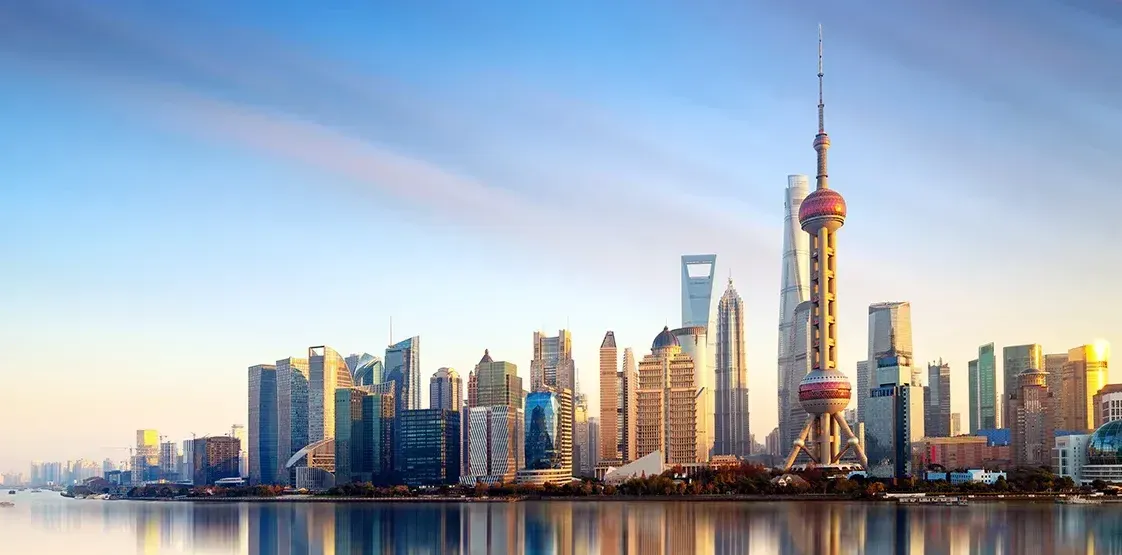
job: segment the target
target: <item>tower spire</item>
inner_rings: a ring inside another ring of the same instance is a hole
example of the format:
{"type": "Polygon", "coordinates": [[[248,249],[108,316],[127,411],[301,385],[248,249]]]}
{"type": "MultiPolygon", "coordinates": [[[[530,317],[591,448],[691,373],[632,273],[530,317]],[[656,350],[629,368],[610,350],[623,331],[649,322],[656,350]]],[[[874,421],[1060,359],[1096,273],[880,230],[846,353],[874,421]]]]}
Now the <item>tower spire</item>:
{"type": "Polygon", "coordinates": [[[823,42],[822,27],[819,23],[818,30],[818,116],[818,131],[814,143],[814,147],[818,154],[817,161],[816,189],[828,189],[827,158],[827,151],[830,145],[830,140],[824,128],[823,59],[823,42]]]}

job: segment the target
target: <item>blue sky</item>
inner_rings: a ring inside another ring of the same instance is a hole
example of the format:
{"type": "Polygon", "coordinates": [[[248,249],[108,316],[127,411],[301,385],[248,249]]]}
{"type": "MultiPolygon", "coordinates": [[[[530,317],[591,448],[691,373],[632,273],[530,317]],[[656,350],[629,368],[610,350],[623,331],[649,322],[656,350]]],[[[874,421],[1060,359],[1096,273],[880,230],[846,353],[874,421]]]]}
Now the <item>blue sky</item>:
{"type": "Polygon", "coordinates": [[[468,371],[485,349],[528,372],[532,331],[572,328],[581,377],[595,402],[596,350],[606,329],[642,355],[661,326],[680,322],[678,256],[716,251],[720,278],[731,273],[747,305],[753,432],[761,439],[775,424],[775,366],[783,189],[788,173],[814,174],[816,27],[825,25],[827,129],[832,137],[830,181],[849,201],[850,217],[840,237],[841,359],[847,373],[864,354],[867,304],[887,300],[911,300],[918,360],[945,358],[954,366],[955,410],[965,411],[965,366],[980,344],[1039,342],[1054,353],[1101,337],[1122,345],[1116,286],[1122,263],[1115,209],[1122,202],[1121,163],[1112,140],[1122,124],[1122,10],[1116,2],[902,2],[709,2],[427,3],[381,2],[319,10],[263,3],[118,2],[99,8],[52,1],[0,5],[0,257],[0,371],[8,393],[0,407],[0,469],[22,468],[27,459],[118,458],[138,427],[155,427],[175,440],[245,422],[246,366],[302,353],[308,345],[329,344],[343,352],[384,350],[393,316],[395,338],[420,334],[424,378],[443,365],[468,371]]]}

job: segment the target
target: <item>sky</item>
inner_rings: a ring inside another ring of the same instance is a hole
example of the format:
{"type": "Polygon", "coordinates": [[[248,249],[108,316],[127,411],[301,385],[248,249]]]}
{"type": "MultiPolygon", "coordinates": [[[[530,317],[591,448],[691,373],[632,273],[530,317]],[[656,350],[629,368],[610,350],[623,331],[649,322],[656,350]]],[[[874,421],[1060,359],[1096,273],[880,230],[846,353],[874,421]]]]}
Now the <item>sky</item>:
{"type": "Polygon", "coordinates": [[[917,361],[942,359],[952,364],[953,410],[966,413],[966,365],[981,344],[1041,343],[1051,353],[1102,338],[1122,346],[1118,277],[1122,269],[1116,208],[1122,205],[1122,159],[1112,145],[1122,122],[1122,5],[1113,1],[802,2],[648,1],[353,3],[325,8],[258,2],[114,2],[112,7],[45,1],[0,3],[0,360],[0,470],[26,470],[27,460],[122,459],[138,428],[155,428],[172,440],[221,433],[247,420],[247,367],[305,353],[312,344],[380,355],[391,339],[420,335],[423,382],[439,367],[455,367],[465,376],[486,349],[528,378],[533,330],[571,329],[581,387],[597,408],[598,346],[607,329],[642,356],[662,326],[680,324],[680,255],[717,253],[715,298],[730,275],[745,302],[752,431],[760,442],[776,424],[776,366],[785,176],[815,172],[817,23],[824,25],[826,127],[831,137],[830,184],[848,199],[849,217],[839,236],[840,361],[851,377],[866,351],[867,305],[878,301],[910,300],[917,361]]]}

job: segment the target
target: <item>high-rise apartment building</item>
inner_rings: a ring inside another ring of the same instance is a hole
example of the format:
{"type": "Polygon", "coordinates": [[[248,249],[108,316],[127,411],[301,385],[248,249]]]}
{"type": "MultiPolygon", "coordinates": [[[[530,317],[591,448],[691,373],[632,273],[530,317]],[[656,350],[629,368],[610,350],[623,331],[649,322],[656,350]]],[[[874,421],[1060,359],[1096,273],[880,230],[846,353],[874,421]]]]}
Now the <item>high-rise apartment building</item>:
{"type": "Polygon", "coordinates": [[[955,412],[950,414],[950,432],[949,437],[954,437],[962,435],[961,417],[960,413],[955,412]]]}
{"type": "MultiPolygon", "coordinates": [[[[1047,387],[1047,371],[1026,364],[1027,368],[1018,376],[1018,383],[1011,393],[1006,395],[1008,411],[1008,426],[1010,430],[1014,464],[1027,467],[1050,466],[1052,461],[1052,450],[1054,446],[1054,419],[1053,396],[1047,387]]],[[[1010,361],[1006,351],[1006,365],[1010,361]]]]}
{"type": "Polygon", "coordinates": [[[620,395],[619,426],[619,449],[622,462],[630,462],[638,458],[637,451],[637,409],[638,405],[637,396],[639,381],[637,362],[631,347],[624,349],[620,373],[619,386],[620,395]]]}
{"type": "Polygon", "coordinates": [[[717,329],[716,385],[715,390],[716,403],[713,428],[715,435],[713,455],[730,455],[745,458],[751,454],[749,412],[749,398],[744,331],[744,305],[730,278],[726,290],[718,302],[717,329]]]}
{"type": "Polygon", "coordinates": [[[173,480],[177,479],[178,470],[179,454],[178,445],[174,442],[162,442],[160,445],[159,459],[160,479],[173,480]]]}
{"type": "Polygon", "coordinates": [[[294,484],[294,474],[284,467],[289,458],[308,444],[308,402],[309,368],[308,359],[292,357],[276,361],[277,382],[278,436],[278,483],[294,484]]]}
{"type": "Polygon", "coordinates": [[[277,472],[282,461],[278,461],[279,436],[278,421],[279,414],[277,376],[277,369],[275,364],[265,364],[248,367],[248,413],[249,417],[248,442],[247,448],[249,461],[248,481],[252,484],[277,484],[277,472]]]}
{"type": "Polygon", "coordinates": [[[968,362],[968,394],[969,412],[968,433],[972,435],[981,429],[980,418],[981,409],[980,390],[979,362],[977,358],[968,362]]]}
{"type": "Polygon", "coordinates": [[[599,350],[599,385],[600,405],[599,409],[601,432],[605,438],[612,440],[600,442],[599,460],[593,464],[598,464],[602,461],[609,464],[617,464],[621,462],[619,445],[616,439],[619,428],[619,374],[617,367],[619,360],[615,337],[613,331],[608,331],[605,335],[599,350]]]}
{"type": "Polygon", "coordinates": [[[784,384],[781,390],[780,406],[785,408],[786,419],[781,422],[781,443],[786,450],[797,440],[808,415],[799,400],[799,384],[811,370],[813,354],[811,315],[813,311],[813,302],[806,301],[796,306],[791,346],[791,358],[786,376],[788,383],[784,384]]]}
{"type": "Polygon", "coordinates": [[[537,391],[549,388],[564,388],[574,392],[576,386],[575,381],[575,364],[572,357],[572,339],[569,330],[559,330],[558,336],[550,337],[539,331],[533,333],[533,358],[531,362],[531,391],[537,391]]]}
{"type": "Polygon", "coordinates": [[[444,367],[437,370],[430,379],[429,408],[454,411],[460,411],[463,405],[463,386],[462,381],[457,372],[451,368],[444,367]]]}
{"type": "Polygon", "coordinates": [[[928,385],[924,389],[925,411],[924,422],[925,434],[929,437],[951,437],[950,427],[951,409],[950,365],[940,360],[928,365],[928,385]]]}
{"type": "Polygon", "coordinates": [[[579,477],[594,477],[594,471],[596,455],[591,450],[593,446],[589,425],[590,418],[588,412],[587,399],[583,393],[577,393],[574,398],[573,445],[573,475],[579,477]]]}
{"type": "Polygon", "coordinates": [[[397,405],[396,409],[399,414],[406,410],[412,410],[421,409],[420,358],[420,339],[417,335],[389,346],[386,350],[384,362],[384,381],[392,381],[396,383],[397,405]]]}
{"type": "Polygon", "coordinates": [[[204,485],[213,484],[221,479],[238,477],[238,454],[241,448],[240,442],[237,438],[226,436],[216,436],[196,439],[192,440],[193,474],[193,485],[204,485]]]}
{"type": "Polygon", "coordinates": [[[1016,418],[1015,408],[1007,401],[1017,393],[1020,386],[1020,377],[1023,372],[1030,369],[1045,371],[1043,349],[1039,344],[1025,344],[1027,345],[1009,346],[1004,347],[1002,351],[1002,379],[1003,393],[1001,398],[1006,401],[1002,411],[1002,426],[1011,429],[1016,418]]]}
{"type": "MultiPolygon", "coordinates": [[[[780,443],[792,440],[797,428],[805,421],[805,413],[793,423],[788,422],[793,406],[798,406],[797,385],[809,370],[801,367],[793,368],[796,346],[796,309],[801,303],[809,301],[809,236],[800,227],[798,213],[803,200],[809,192],[809,179],[804,175],[789,175],[784,200],[783,251],[781,278],[781,292],[778,343],[778,415],[780,443]]],[[[783,449],[791,447],[788,442],[783,449]]]]}
{"type": "Polygon", "coordinates": [[[979,347],[978,354],[978,398],[979,402],[978,415],[978,423],[979,429],[994,429],[998,427],[997,414],[997,403],[998,397],[996,389],[997,378],[995,348],[992,342],[979,347]]]}
{"type": "Polygon", "coordinates": [[[869,393],[871,389],[871,373],[868,359],[856,362],[857,402],[856,413],[857,422],[865,422],[865,417],[864,408],[868,406],[869,393]]]}
{"type": "Polygon", "coordinates": [[[309,347],[308,352],[309,367],[308,390],[308,443],[316,443],[328,438],[334,438],[335,414],[335,389],[352,387],[351,375],[342,356],[332,348],[323,345],[309,347]]]}
{"type": "Polygon", "coordinates": [[[642,457],[656,451],[662,452],[666,464],[692,464],[697,462],[698,445],[696,389],[694,385],[694,361],[683,352],[678,340],[667,327],[653,341],[651,354],[644,357],[639,364],[639,386],[637,390],[637,414],[636,433],[637,457],[642,457]]]}
{"type": "Polygon", "coordinates": [[[1062,373],[1061,398],[1062,422],[1061,429],[1075,431],[1093,429],[1095,412],[1093,405],[1093,396],[1107,385],[1110,345],[1105,341],[1100,341],[1070,349],[1068,353],[1068,361],[1064,364],[1062,373]]]}
{"type": "Polygon", "coordinates": [[[554,390],[543,390],[532,392],[526,397],[525,414],[524,469],[517,472],[517,480],[522,483],[541,484],[549,483],[562,484],[571,481],[573,474],[573,424],[572,417],[574,413],[572,393],[569,389],[559,388],[554,390]]]}

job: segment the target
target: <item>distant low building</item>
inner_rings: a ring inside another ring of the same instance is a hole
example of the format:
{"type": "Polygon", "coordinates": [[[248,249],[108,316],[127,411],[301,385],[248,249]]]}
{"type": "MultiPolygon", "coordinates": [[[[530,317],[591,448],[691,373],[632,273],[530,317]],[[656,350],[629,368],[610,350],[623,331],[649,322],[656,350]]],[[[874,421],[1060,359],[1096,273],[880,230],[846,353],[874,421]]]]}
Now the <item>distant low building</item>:
{"type": "Polygon", "coordinates": [[[998,479],[1007,478],[1006,472],[990,471],[982,469],[971,469],[958,472],[926,472],[926,479],[929,481],[947,481],[953,485],[957,485],[965,483],[983,483],[989,485],[996,483],[998,479]]]}
{"type": "Polygon", "coordinates": [[[993,445],[985,436],[957,436],[949,438],[925,438],[916,444],[915,454],[918,458],[917,468],[925,468],[931,465],[939,465],[947,469],[972,468],[1006,468],[1012,465],[1012,451],[1009,445],[993,445]]]}

